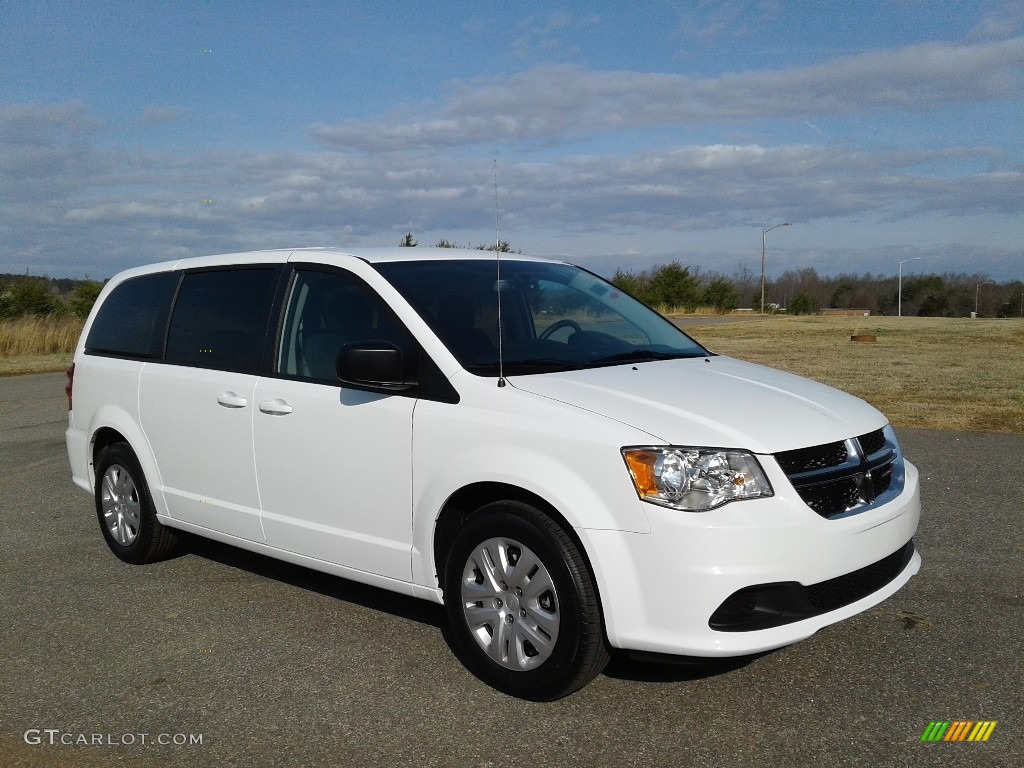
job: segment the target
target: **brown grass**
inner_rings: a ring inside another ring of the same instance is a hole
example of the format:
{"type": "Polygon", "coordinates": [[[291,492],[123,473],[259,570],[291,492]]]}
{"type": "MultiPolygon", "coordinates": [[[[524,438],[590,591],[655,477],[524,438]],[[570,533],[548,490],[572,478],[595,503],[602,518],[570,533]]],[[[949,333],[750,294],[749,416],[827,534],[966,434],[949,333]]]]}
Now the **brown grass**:
{"type": "Polygon", "coordinates": [[[665,316],[674,317],[683,317],[731,314],[727,312],[722,312],[710,305],[701,305],[689,310],[674,306],[670,306],[665,304],[659,304],[652,307],[665,316]]]}
{"type": "Polygon", "coordinates": [[[851,392],[879,408],[897,426],[920,428],[1024,433],[1024,323],[1019,320],[894,317],[789,317],[690,327],[686,329],[690,335],[716,352],[796,373],[851,392]],[[875,343],[852,343],[850,337],[857,334],[876,335],[875,343]]]}
{"type": "Polygon", "coordinates": [[[69,364],[84,322],[78,317],[25,316],[0,321],[0,375],[61,370],[69,364]]]}

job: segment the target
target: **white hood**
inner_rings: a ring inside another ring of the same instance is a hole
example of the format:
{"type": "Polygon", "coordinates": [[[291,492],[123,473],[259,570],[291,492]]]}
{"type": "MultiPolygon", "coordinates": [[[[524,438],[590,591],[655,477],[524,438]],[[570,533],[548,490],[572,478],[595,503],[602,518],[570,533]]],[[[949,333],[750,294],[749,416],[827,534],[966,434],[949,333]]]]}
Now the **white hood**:
{"type": "Polygon", "coordinates": [[[510,383],[518,389],[569,404],[635,427],[668,444],[746,449],[758,453],[773,453],[850,438],[883,427],[888,420],[865,401],[831,387],[798,376],[721,356],[630,364],[568,372],[509,377],[510,383]]]}

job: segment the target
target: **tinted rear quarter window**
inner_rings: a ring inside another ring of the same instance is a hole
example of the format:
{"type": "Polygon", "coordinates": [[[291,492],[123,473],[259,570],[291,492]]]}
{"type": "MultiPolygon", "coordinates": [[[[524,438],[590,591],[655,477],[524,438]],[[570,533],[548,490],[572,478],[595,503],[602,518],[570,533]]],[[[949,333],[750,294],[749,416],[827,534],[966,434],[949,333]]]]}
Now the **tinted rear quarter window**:
{"type": "Polygon", "coordinates": [[[168,336],[166,358],[168,362],[241,371],[254,371],[261,367],[279,269],[268,267],[230,269],[185,273],[175,303],[168,336]]]}
{"type": "Polygon", "coordinates": [[[117,285],[99,308],[86,341],[86,354],[94,354],[157,359],[161,356],[171,301],[181,273],[163,272],[129,279],[117,285]]]}

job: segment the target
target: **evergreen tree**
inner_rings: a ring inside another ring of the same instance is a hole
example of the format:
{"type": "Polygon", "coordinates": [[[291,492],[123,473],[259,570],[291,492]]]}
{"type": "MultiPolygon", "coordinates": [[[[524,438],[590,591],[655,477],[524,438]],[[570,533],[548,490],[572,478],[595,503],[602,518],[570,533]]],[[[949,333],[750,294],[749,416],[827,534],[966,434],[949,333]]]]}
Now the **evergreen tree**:
{"type": "Polygon", "coordinates": [[[703,298],[704,303],[713,307],[720,313],[724,314],[730,312],[739,306],[739,295],[732,282],[725,277],[716,277],[708,283],[704,289],[703,298]]]}
{"type": "Polygon", "coordinates": [[[811,295],[808,291],[801,291],[792,301],[788,309],[791,314],[798,315],[808,315],[817,314],[820,310],[820,305],[811,295]]]}
{"type": "Polygon", "coordinates": [[[683,266],[678,260],[654,269],[650,279],[649,286],[651,303],[663,305],[670,308],[694,308],[698,300],[698,281],[690,272],[689,268],[683,266]]]}

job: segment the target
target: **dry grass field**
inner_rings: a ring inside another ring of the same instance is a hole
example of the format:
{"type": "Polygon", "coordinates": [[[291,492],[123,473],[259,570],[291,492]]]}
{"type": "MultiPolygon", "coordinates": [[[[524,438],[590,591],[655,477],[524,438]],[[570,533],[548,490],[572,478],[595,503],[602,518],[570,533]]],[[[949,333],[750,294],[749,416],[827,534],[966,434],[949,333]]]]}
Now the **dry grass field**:
{"type": "Polygon", "coordinates": [[[792,372],[848,391],[875,405],[897,426],[920,428],[1024,433],[1024,321],[1013,319],[963,319],[902,317],[788,317],[688,327],[686,332],[713,351],[792,372]],[[876,335],[876,343],[851,342],[851,335],[876,335]]]}
{"type": "MultiPolygon", "coordinates": [[[[691,326],[686,331],[713,351],[793,372],[840,388],[864,398],[885,413],[896,426],[923,428],[1024,433],[1024,320],[868,317],[776,317],[728,323],[691,326]],[[855,334],[876,335],[876,343],[860,343],[849,340],[855,334]]],[[[0,375],[60,371],[67,367],[82,324],[76,318],[23,318],[0,322],[0,375]]]]}
{"type": "Polygon", "coordinates": [[[0,321],[0,375],[11,375],[25,373],[35,373],[62,370],[68,366],[83,324],[82,320],[76,317],[24,316],[0,321]]]}

